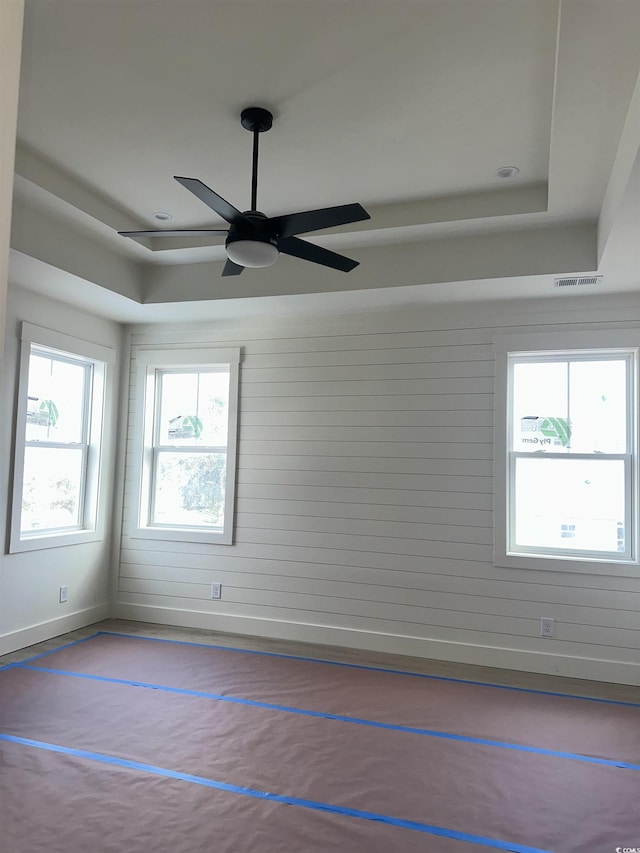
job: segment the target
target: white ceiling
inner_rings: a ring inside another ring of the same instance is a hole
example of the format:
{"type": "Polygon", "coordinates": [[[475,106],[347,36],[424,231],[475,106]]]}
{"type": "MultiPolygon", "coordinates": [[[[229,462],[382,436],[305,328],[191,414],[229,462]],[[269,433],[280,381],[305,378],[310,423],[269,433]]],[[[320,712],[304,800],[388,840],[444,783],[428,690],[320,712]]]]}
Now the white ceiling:
{"type": "Polygon", "coordinates": [[[467,301],[551,294],[554,275],[600,271],[602,293],[640,292],[640,191],[640,0],[311,0],[26,0],[18,130],[11,269],[16,282],[126,321],[203,318],[258,306],[352,308],[420,301],[467,301]],[[240,209],[249,208],[252,136],[239,125],[240,110],[249,105],[267,106],[275,115],[273,130],[261,135],[258,207],[268,215],[360,201],[372,220],[304,237],[361,261],[349,275],[285,256],[272,268],[221,279],[225,250],[219,238],[195,249],[193,240],[136,243],[117,236],[116,230],[163,227],[151,217],[156,210],[172,213],[170,228],[225,227],[210,210],[171,178],[174,174],[198,177],[240,209]],[[505,181],[494,174],[503,165],[518,165],[518,176],[505,181]]]}

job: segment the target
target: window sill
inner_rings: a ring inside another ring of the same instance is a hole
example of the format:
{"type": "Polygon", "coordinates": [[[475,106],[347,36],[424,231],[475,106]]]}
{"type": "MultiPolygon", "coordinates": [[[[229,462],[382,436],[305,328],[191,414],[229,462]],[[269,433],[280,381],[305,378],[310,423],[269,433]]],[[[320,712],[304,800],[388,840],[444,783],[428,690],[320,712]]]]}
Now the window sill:
{"type": "Polygon", "coordinates": [[[35,536],[10,542],[8,554],[10,554],[48,549],[58,547],[65,547],[80,544],[102,541],[104,537],[102,532],[97,530],[81,530],[70,532],[64,532],[57,534],[50,534],[46,533],[41,536],[35,536]]]}
{"type": "Polygon", "coordinates": [[[131,538],[138,538],[152,540],[175,541],[179,542],[218,545],[229,545],[233,544],[232,532],[221,529],[211,531],[193,528],[149,527],[136,527],[131,534],[131,538]]]}
{"type": "Polygon", "coordinates": [[[511,553],[494,553],[494,566],[505,568],[550,571],[558,573],[572,573],[596,575],[611,577],[625,577],[636,578],[640,577],[640,565],[633,561],[613,561],[607,562],[596,560],[577,560],[573,558],[554,557],[554,558],[536,555],[509,554],[511,553]]]}

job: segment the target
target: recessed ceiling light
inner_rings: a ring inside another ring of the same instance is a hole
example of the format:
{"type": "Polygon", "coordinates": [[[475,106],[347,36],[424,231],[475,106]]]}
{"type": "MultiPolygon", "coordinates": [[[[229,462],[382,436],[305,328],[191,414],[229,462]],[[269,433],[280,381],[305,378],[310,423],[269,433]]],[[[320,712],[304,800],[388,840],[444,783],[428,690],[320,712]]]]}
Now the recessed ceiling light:
{"type": "Polygon", "coordinates": [[[166,221],[171,219],[172,217],[170,213],[159,211],[161,212],[157,212],[153,213],[153,218],[160,221],[166,221]]]}
{"type": "Polygon", "coordinates": [[[516,176],[520,171],[518,167],[514,166],[504,166],[497,169],[495,174],[501,178],[511,178],[516,176]]]}

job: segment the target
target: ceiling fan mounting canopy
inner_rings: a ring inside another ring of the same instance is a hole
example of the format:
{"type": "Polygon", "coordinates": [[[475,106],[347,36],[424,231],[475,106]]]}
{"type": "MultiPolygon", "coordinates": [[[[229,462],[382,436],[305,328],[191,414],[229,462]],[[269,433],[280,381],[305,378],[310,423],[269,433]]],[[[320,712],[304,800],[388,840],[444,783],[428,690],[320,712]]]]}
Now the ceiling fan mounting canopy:
{"type": "Polygon", "coordinates": [[[259,107],[249,107],[242,110],[241,115],[241,123],[244,128],[252,132],[265,132],[271,129],[273,122],[273,115],[269,110],[259,107]]]}
{"type": "Polygon", "coordinates": [[[348,273],[357,266],[358,262],[324,248],[300,239],[297,235],[368,219],[369,215],[360,204],[349,204],[273,217],[269,217],[257,210],[257,188],[259,135],[272,127],[273,115],[269,110],[259,107],[248,107],[241,111],[241,126],[253,133],[252,179],[251,192],[251,210],[241,212],[198,179],[175,176],[176,180],[230,224],[228,229],[182,229],[118,232],[122,236],[132,238],[151,237],[205,237],[227,235],[225,245],[228,258],[222,276],[239,275],[245,267],[264,267],[272,265],[282,253],[348,273]]]}

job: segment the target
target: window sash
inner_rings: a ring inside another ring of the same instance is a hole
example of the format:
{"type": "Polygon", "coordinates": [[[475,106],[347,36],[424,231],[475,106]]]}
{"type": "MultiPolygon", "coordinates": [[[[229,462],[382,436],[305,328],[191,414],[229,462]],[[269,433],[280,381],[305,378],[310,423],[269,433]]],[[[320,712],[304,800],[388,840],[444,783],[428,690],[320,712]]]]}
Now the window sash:
{"type": "MultiPolygon", "coordinates": [[[[228,462],[227,446],[212,446],[182,447],[159,445],[151,448],[151,469],[149,481],[150,495],[147,520],[147,526],[151,528],[158,528],[167,529],[176,528],[185,530],[194,529],[194,524],[182,524],[178,522],[160,522],[156,520],[156,503],[158,488],[158,465],[160,456],[169,454],[182,455],[216,455],[225,457],[225,469],[228,462]]],[[[221,525],[213,525],[201,524],[196,527],[204,531],[210,530],[214,532],[222,529],[221,525]]]]}
{"type": "Polygon", "coordinates": [[[27,448],[58,449],[81,449],[81,457],[80,478],[78,500],[78,521],[75,525],[55,526],[43,526],[34,531],[24,530],[20,523],[20,534],[22,538],[35,538],[69,531],[84,530],[87,511],[86,502],[89,459],[89,436],[93,404],[92,388],[93,384],[93,364],[83,359],[39,345],[31,344],[29,354],[29,365],[32,356],[44,357],[55,363],[70,364],[82,368],[82,399],[80,417],[80,442],[27,440],[23,441],[25,455],[27,448]]]}
{"type": "MultiPolygon", "coordinates": [[[[607,349],[606,350],[578,351],[527,353],[508,353],[507,420],[507,453],[516,453],[513,449],[514,444],[515,418],[513,409],[515,396],[514,391],[514,369],[518,364],[561,363],[617,361],[625,361],[625,391],[626,399],[625,422],[626,454],[633,453],[634,429],[634,372],[635,354],[627,349],[623,350],[607,349]]],[[[553,455],[558,458],[562,453],[554,450],[553,455]]],[[[601,457],[602,453],[594,451],[592,455],[601,457]]],[[[579,454],[569,451],[576,459],[579,454]]],[[[529,450],[529,456],[534,454],[529,450]]]]}
{"type": "MultiPolygon", "coordinates": [[[[35,529],[27,529],[22,527],[22,513],[21,511],[20,530],[21,538],[25,540],[40,538],[49,535],[56,535],[61,533],[85,530],[87,482],[87,473],[89,449],[88,445],[82,445],[75,443],[60,444],[39,442],[27,442],[25,446],[25,460],[27,449],[46,450],[79,451],[81,455],[79,479],[77,520],[76,524],[41,526],[35,529]]],[[[22,485],[24,491],[24,475],[22,485]]]]}
{"type": "Polygon", "coordinates": [[[613,562],[629,562],[633,555],[633,519],[632,515],[633,499],[633,454],[613,454],[595,453],[591,454],[557,453],[550,454],[510,451],[508,455],[508,473],[507,496],[508,517],[507,528],[507,553],[515,555],[530,555],[571,557],[588,560],[605,560],[613,562]],[[563,460],[579,461],[585,460],[599,464],[608,461],[622,461],[624,468],[624,514],[625,546],[624,551],[615,551],[561,548],[520,544],[516,542],[516,528],[517,502],[515,498],[516,486],[516,467],[518,459],[534,460],[542,464],[563,460]]]}
{"type": "MultiPolygon", "coordinates": [[[[156,368],[153,372],[154,398],[152,441],[153,448],[161,448],[168,447],[161,442],[163,401],[165,385],[163,381],[166,376],[185,375],[198,375],[198,385],[200,375],[224,374],[228,376],[231,383],[231,373],[228,365],[205,365],[201,367],[156,368]]],[[[174,448],[188,447],[188,445],[168,445],[174,448]]],[[[194,448],[206,446],[207,445],[190,445],[194,448]]]]}

